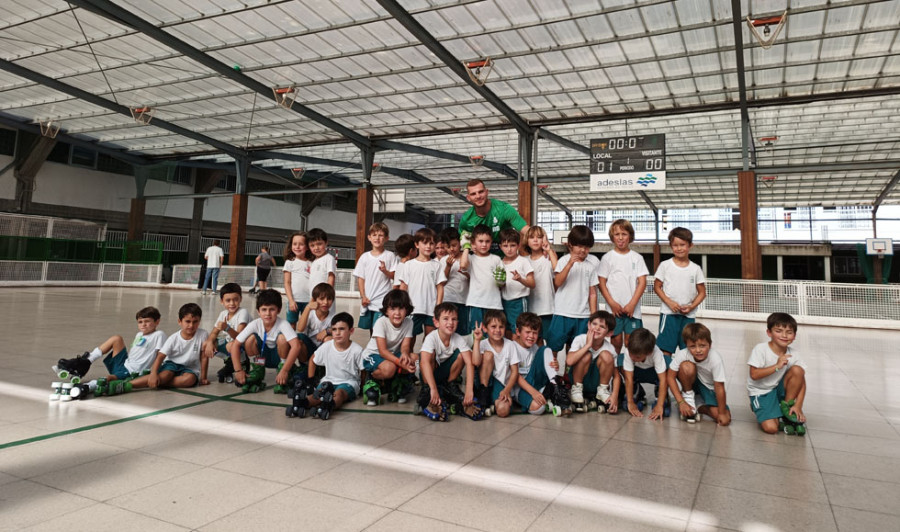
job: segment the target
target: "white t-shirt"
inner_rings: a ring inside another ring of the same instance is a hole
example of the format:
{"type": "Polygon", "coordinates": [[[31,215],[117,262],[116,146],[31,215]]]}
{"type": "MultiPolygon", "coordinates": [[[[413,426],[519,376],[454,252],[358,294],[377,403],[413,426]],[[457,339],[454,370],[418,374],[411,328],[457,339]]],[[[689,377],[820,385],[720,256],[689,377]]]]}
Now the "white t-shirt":
{"type": "Polygon", "coordinates": [[[321,332],[331,326],[332,320],[336,314],[335,305],[332,305],[329,309],[328,313],[324,320],[320,320],[316,311],[312,310],[309,311],[306,328],[302,331],[317,347],[323,343],[315,338],[321,332]]]}
{"type": "Polygon", "coordinates": [[[309,301],[311,293],[310,276],[310,262],[302,259],[294,259],[284,262],[283,271],[291,273],[291,290],[294,301],[304,303],[309,301]]]}
{"type": "Polygon", "coordinates": [[[392,281],[379,269],[382,262],[390,272],[397,261],[396,255],[390,251],[384,251],[376,257],[369,251],[360,256],[353,273],[354,277],[365,280],[365,292],[370,301],[367,309],[377,312],[381,311],[383,298],[392,288],[392,281]]]}
{"type": "Polygon", "coordinates": [[[127,358],[125,362],[126,369],[130,372],[135,372],[139,373],[146,369],[150,369],[157,356],[158,351],[164,344],[167,338],[164,332],[159,329],[145,336],[138,331],[130,347],[127,348],[127,358]]]}
{"type": "Polygon", "coordinates": [[[365,348],[365,354],[367,357],[373,354],[379,354],[376,338],[384,338],[386,342],[388,351],[395,353],[399,351],[405,338],[412,338],[413,326],[413,322],[411,317],[407,316],[403,321],[399,327],[394,327],[390,320],[387,316],[382,316],[374,323],[370,339],[365,348]]]}
{"type": "Polygon", "coordinates": [[[529,296],[531,289],[520,282],[513,279],[512,271],[517,271],[523,279],[534,271],[529,259],[522,256],[516,256],[513,261],[506,263],[501,260],[503,266],[507,273],[507,280],[501,291],[502,300],[511,300],[529,296]]]}
{"type": "Polygon", "coordinates": [[[466,340],[460,335],[456,333],[452,333],[447,346],[442,342],[438,330],[434,330],[430,334],[426,336],[421,348],[421,352],[433,353],[436,365],[440,364],[449,359],[457,349],[460,353],[471,351],[466,340]]]}
{"type": "Polygon", "coordinates": [[[399,287],[400,283],[400,279],[403,274],[406,264],[406,262],[410,261],[403,262],[399,259],[389,271],[393,272],[394,274],[392,285],[394,288],[399,287]]]}
{"type": "Polygon", "coordinates": [[[469,290],[466,304],[471,307],[502,310],[501,292],[494,279],[493,272],[497,266],[502,266],[502,260],[497,256],[492,254],[482,257],[470,252],[469,257],[468,271],[470,276],[469,290]]]}
{"type": "Polygon", "coordinates": [[[417,259],[412,259],[406,262],[399,276],[399,280],[407,285],[407,290],[414,307],[414,313],[433,316],[434,308],[437,303],[437,285],[446,282],[443,268],[439,262],[433,259],[426,261],[421,261],[417,259]]]}
{"type": "MultiPolygon", "coordinates": [[[[706,283],[701,266],[691,261],[687,267],[681,267],[675,264],[674,259],[668,259],[660,264],[655,274],[655,280],[661,281],[663,292],[670,298],[682,305],[690,304],[698,294],[697,285],[706,283]]],[[[667,304],[661,301],[660,312],[664,314],[676,314],[667,304]]],[[[685,316],[689,317],[696,317],[696,308],[685,316]]]]}
{"type": "Polygon", "coordinates": [[[630,357],[627,347],[623,347],[623,360],[622,369],[630,372],[634,372],[635,368],[648,369],[653,368],[657,374],[663,373],[667,370],[663,353],[658,347],[654,346],[652,353],[643,360],[645,361],[636,363],[630,357]]]}
{"type": "Polygon", "coordinates": [[[490,345],[489,339],[486,338],[481,341],[480,346],[481,353],[490,352],[494,353],[494,366],[492,376],[505,386],[508,382],[510,377],[511,365],[519,363],[519,351],[517,343],[504,337],[502,349],[498,352],[490,345]]]}
{"type": "MultiPolygon", "coordinates": [[[[597,269],[600,261],[594,256],[589,254],[584,261],[576,263],[572,267],[564,283],[557,290],[554,298],[555,314],[566,317],[575,318],[586,318],[590,316],[589,296],[591,291],[598,283],[597,269]]],[[[559,274],[571,260],[571,255],[566,255],[558,261],[555,273],[559,274]]]]}
{"type": "Polygon", "coordinates": [[[554,295],[555,289],[553,285],[553,269],[549,257],[542,256],[536,260],[529,259],[534,272],[536,287],[531,290],[528,301],[528,309],[539,316],[552,315],[554,312],[554,295]]]}
{"type": "Polygon", "coordinates": [[[275,348],[278,335],[284,335],[287,341],[297,338],[296,332],[287,321],[282,318],[278,317],[272,327],[267,332],[261,318],[253,319],[236,338],[237,341],[243,344],[251,335],[255,334],[260,338],[265,340],[265,345],[270,348],[275,348]]]}
{"type": "MultiPolygon", "coordinates": [[[[604,342],[599,349],[594,349],[589,347],[589,352],[590,350],[592,360],[596,360],[600,353],[607,350],[612,355],[615,360],[617,354],[615,349],[608,338],[604,338],[604,342]]],[[[571,352],[583,349],[587,342],[587,334],[582,334],[577,336],[572,341],[570,351],[571,352]]]]}
{"type": "Polygon", "coordinates": [[[336,260],[334,256],[329,253],[325,253],[324,255],[315,259],[310,266],[309,282],[310,298],[313,289],[320,283],[328,283],[328,273],[334,274],[336,271],[336,260]]]}
{"type": "MultiPolygon", "coordinates": [[[[451,266],[447,282],[444,287],[444,296],[443,301],[452,303],[465,305],[467,300],[469,284],[469,277],[459,272],[459,258],[451,266]]],[[[440,259],[441,266],[444,270],[446,276],[446,265],[449,254],[440,259]]]]}
{"type": "Polygon", "coordinates": [[[326,373],[322,380],[330,382],[336,386],[340,384],[346,384],[352,386],[355,393],[359,394],[359,384],[360,370],[364,369],[364,363],[363,348],[358,344],[352,341],[347,349],[343,351],[339,350],[334,344],[334,340],[329,340],[321,345],[314,353],[314,363],[325,368],[326,373]]]}
{"type": "Polygon", "coordinates": [[[220,268],[224,257],[224,252],[222,248],[214,245],[207,248],[204,255],[207,259],[207,268],[220,268]]]}
{"type": "MultiPolygon", "coordinates": [[[[649,272],[641,255],[632,250],[625,254],[620,254],[614,249],[602,255],[597,275],[607,279],[606,286],[612,299],[623,306],[631,300],[637,288],[637,281],[639,277],[649,275],[649,272]]],[[[642,316],[640,299],[639,298],[632,317],[640,320],[642,316]]],[[[606,309],[611,312],[611,307],[607,304],[606,309]]]]}
{"type": "MultiPolygon", "coordinates": [[[[249,312],[243,308],[239,308],[231,319],[228,319],[228,311],[224,310],[219,314],[213,326],[214,329],[216,322],[224,321],[233,329],[237,329],[239,325],[249,323],[251,319],[249,312]]],[[[226,341],[231,341],[231,336],[224,331],[221,330],[218,337],[226,341]]]]}
{"type": "MultiPolygon", "coordinates": [[[[763,395],[775,389],[783,378],[787,370],[796,365],[802,368],[806,369],[806,365],[798,356],[792,348],[788,345],[786,354],[790,355],[787,366],[770,375],[758,380],[754,380],[748,376],[748,391],[750,396],[763,395]]],[[[778,359],[778,355],[773,352],[767,342],[762,342],[754,347],[748,360],[748,365],[757,368],[771,367],[777,363],[778,359]]]]}
{"type": "Polygon", "coordinates": [[[696,365],[697,377],[704,386],[710,389],[714,389],[714,382],[725,383],[725,372],[723,359],[719,353],[711,348],[706,359],[701,362],[697,362],[691,354],[688,349],[678,349],[672,356],[672,360],[669,366],[671,370],[677,372],[682,362],[691,362],[696,365]]]}
{"type": "Polygon", "coordinates": [[[203,343],[208,339],[208,331],[199,328],[190,340],[184,339],[179,331],[169,337],[159,351],[166,355],[165,361],[168,361],[185,366],[195,372],[199,373],[201,368],[200,361],[201,351],[203,343]]]}
{"type": "Polygon", "coordinates": [[[536,344],[529,348],[526,348],[516,342],[513,343],[516,343],[518,358],[518,366],[519,374],[525,376],[530,372],[531,366],[533,364],[536,354],[541,346],[536,344]]]}

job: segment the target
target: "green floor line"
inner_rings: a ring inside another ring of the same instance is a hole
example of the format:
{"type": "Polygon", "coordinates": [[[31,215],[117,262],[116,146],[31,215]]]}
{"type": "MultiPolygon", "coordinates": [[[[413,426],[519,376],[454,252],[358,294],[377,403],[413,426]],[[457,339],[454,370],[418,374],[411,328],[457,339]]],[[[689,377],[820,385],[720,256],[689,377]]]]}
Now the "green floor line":
{"type": "Polygon", "coordinates": [[[217,401],[220,399],[216,398],[178,406],[128,417],[85,426],[33,437],[21,440],[0,444],[0,450],[54,438],[101,428],[150,417],[181,410],[217,401]]]}

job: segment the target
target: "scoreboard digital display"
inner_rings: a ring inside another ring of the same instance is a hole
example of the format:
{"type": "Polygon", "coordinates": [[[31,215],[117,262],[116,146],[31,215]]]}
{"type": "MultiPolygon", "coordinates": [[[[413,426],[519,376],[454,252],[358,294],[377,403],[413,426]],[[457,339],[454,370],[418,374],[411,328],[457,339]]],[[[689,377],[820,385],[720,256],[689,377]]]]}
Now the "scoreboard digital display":
{"type": "Polygon", "coordinates": [[[652,190],[665,188],[666,159],[665,150],[665,134],[611,137],[591,140],[590,158],[591,191],[630,190],[652,190]]]}

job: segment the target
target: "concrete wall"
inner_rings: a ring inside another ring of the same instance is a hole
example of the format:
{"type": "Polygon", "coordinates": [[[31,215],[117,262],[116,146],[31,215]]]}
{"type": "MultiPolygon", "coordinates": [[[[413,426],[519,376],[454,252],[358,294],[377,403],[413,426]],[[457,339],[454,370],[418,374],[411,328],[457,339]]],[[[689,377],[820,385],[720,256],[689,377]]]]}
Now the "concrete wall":
{"type": "MultiPolygon", "coordinates": [[[[0,198],[5,199],[14,199],[15,197],[16,183],[13,168],[9,168],[4,174],[0,175],[0,198]]],[[[0,170],[10,163],[14,158],[10,156],[0,155],[0,170]]]]}

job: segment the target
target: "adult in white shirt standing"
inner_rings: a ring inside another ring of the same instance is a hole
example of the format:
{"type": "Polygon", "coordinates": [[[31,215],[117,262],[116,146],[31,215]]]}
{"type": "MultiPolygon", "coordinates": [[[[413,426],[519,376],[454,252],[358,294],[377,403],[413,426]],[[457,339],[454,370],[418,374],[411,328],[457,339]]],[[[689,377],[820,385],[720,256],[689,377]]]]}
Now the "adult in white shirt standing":
{"type": "Polygon", "coordinates": [[[217,290],[217,283],[220,270],[224,257],[224,251],[219,245],[219,240],[213,240],[211,246],[206,249],[204,257],[207,261],[207,267],[206,274],[202,288],[203,295],[206,295],[208,286],[214,295],[217,290]]]}

